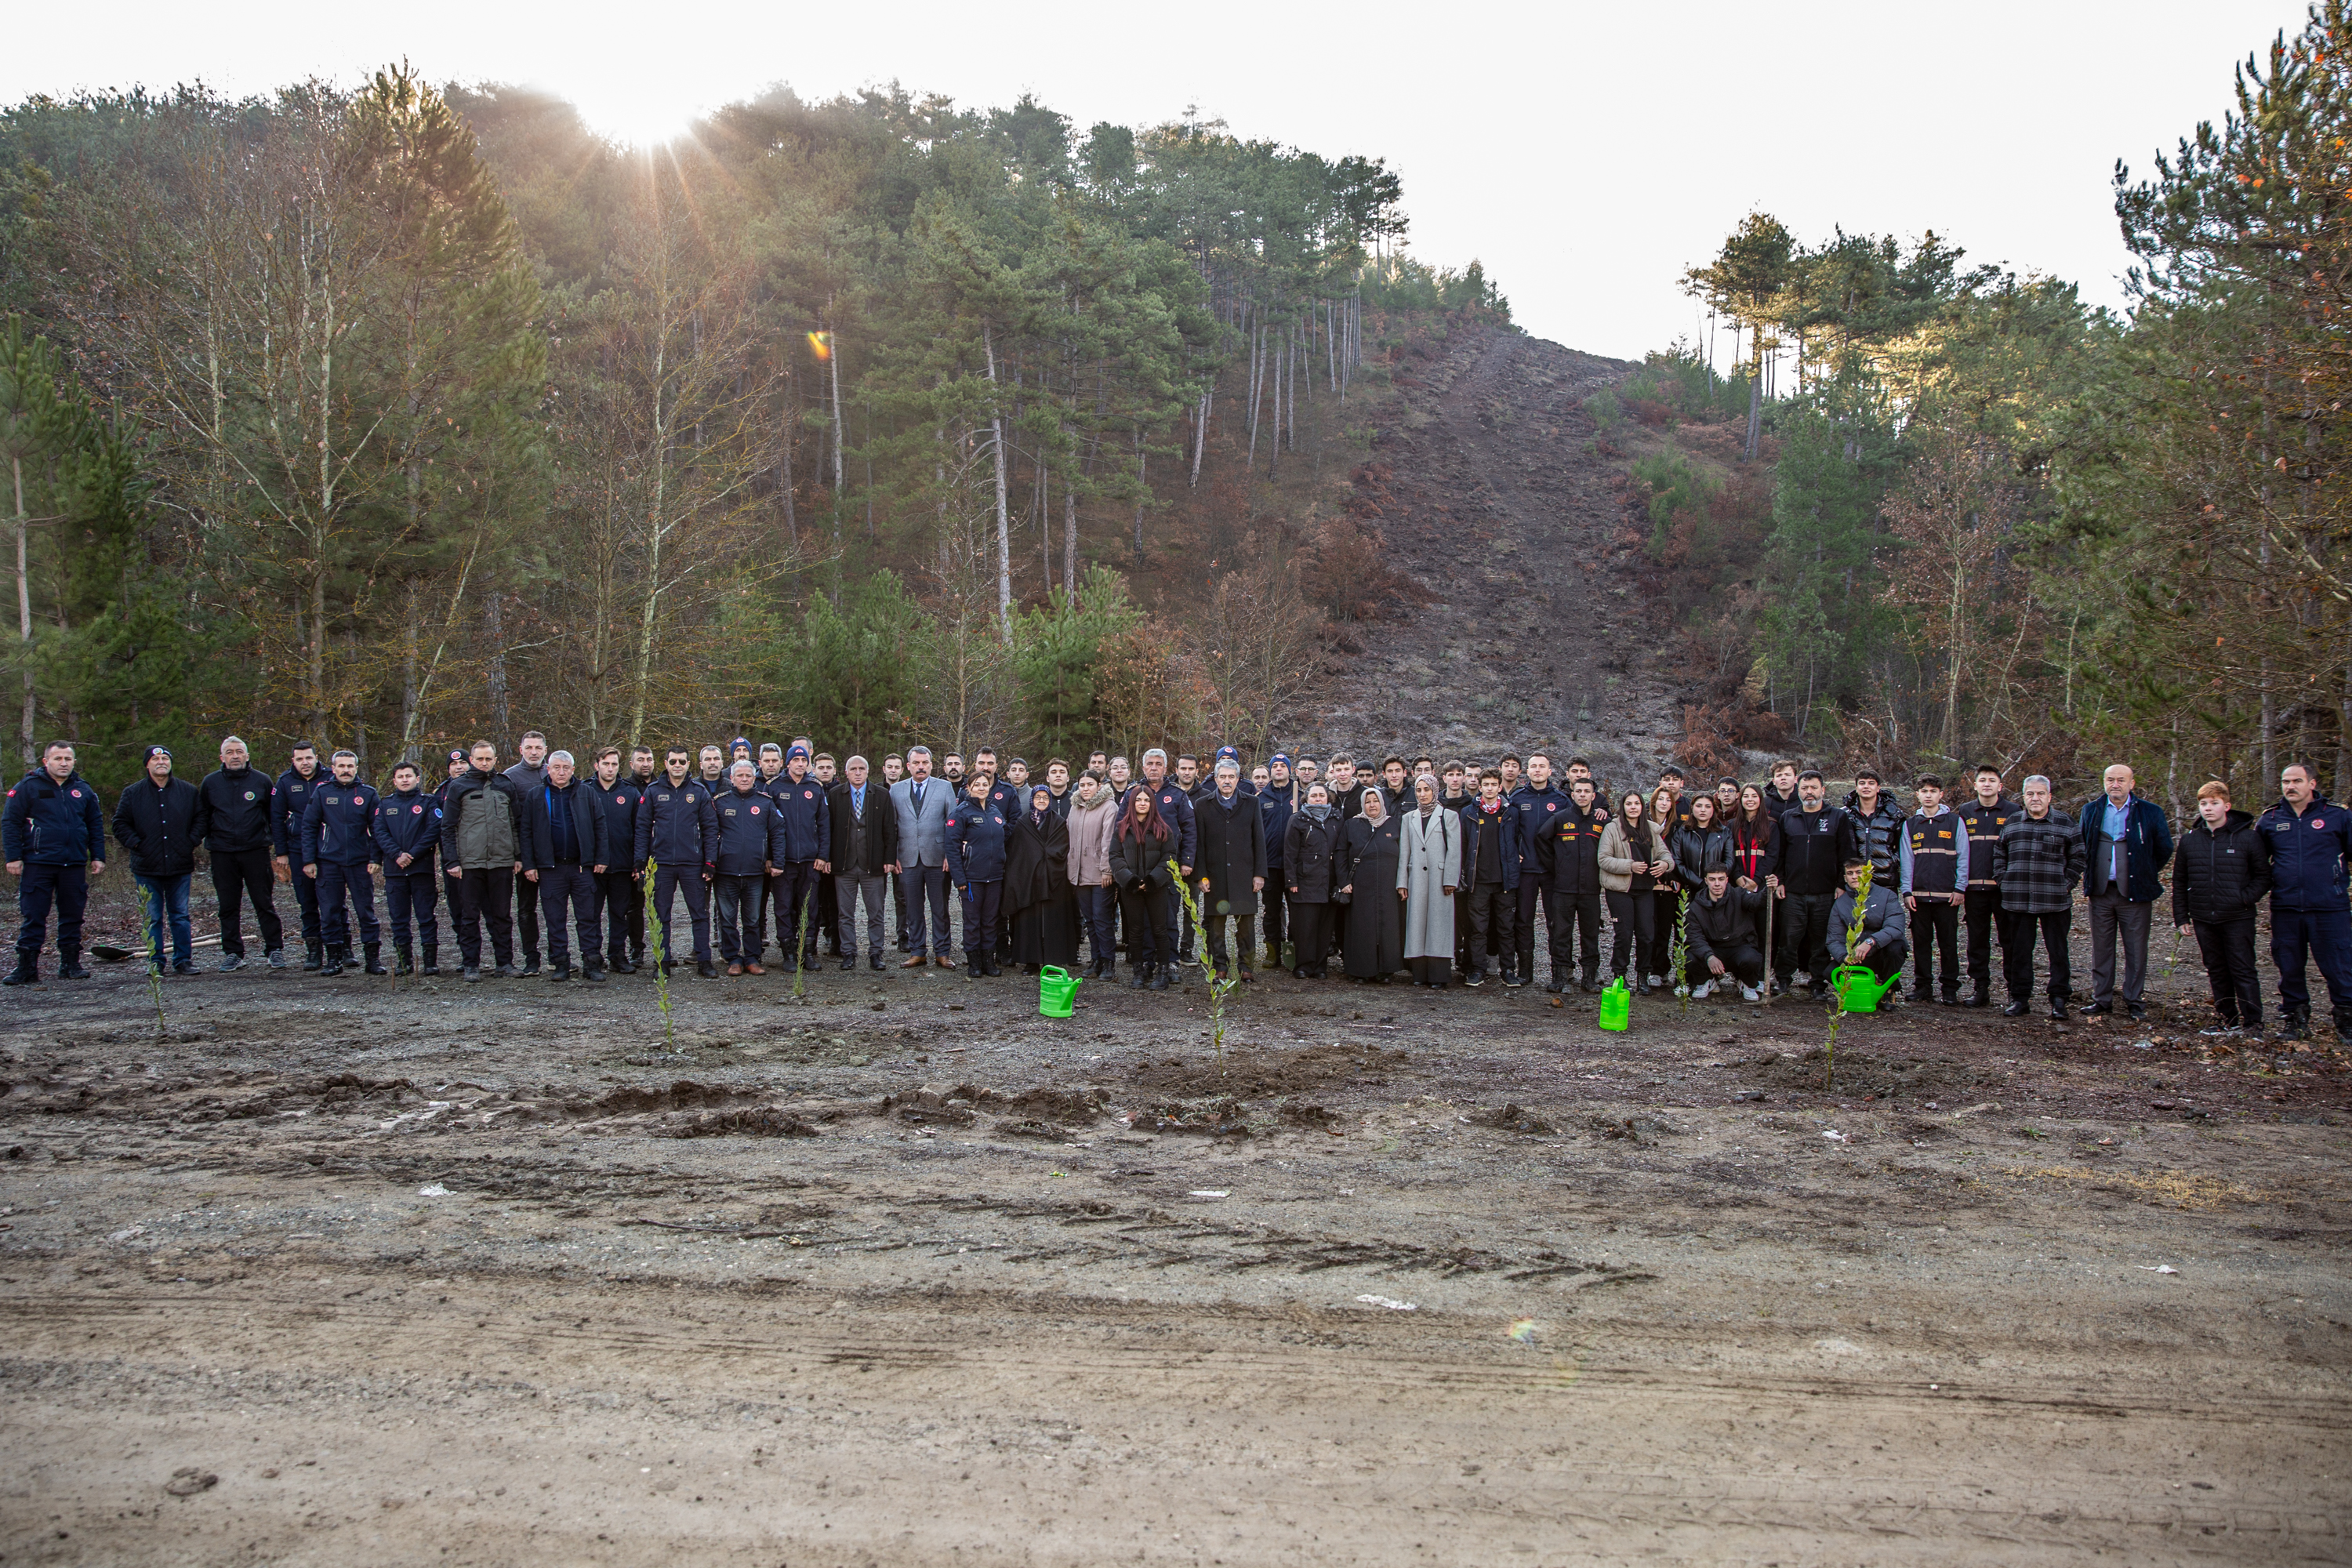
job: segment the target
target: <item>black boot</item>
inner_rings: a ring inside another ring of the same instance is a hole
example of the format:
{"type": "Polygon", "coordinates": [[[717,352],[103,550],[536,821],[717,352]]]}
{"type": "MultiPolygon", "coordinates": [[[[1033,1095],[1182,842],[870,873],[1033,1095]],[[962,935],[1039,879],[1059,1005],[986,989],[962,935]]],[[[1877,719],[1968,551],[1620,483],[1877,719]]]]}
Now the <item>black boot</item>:
{"type": "Polygon", "coordinates": [[[1147,963],[1134,962],[1130,963],[1129,988],[1134,989],[1144,989],[1149,985],[1151,976],[1152,965],[1147,963]]]}
{"type": "Polygon", "coordinates": [[[411,976],[415,972],[412,944],[399,941],[395,945],[395,960],[394,973],[398,976],[411,976]]]}
{"type": "Polygon", "coordinates": [[[1104,982],[1108,982],[1116,979],[1116,959],[1106,958],[1098,961],[1096,965],[1097,973],[1097,978],[1104,982]]]}
{"type": "Polygon", "coordinates": [[[719,971],[714,961],[705,959],[697,962],[697,972],[699,977],[706,979],[715,979],[719,977],[719,971]]]}
{"type": "Polygon", "coordinates": [[[428,942],[422,948],[423,963],[421,973],[425,976],[436,976],[439,972],[437,963],[437,946],[428,942]]]}
{"type": "Polygon", "coordinates": [[[980,956],[976,951],[967,954],[967,973],[969,978],[982,978],[983,969],[980,956]]]}
{"type": "Polygon", "coordinates": [[[37,961],[33,956],[26,955],[20,953],[15,969],[4,978],[0,978],[0,984],[14,986],[39,984],[37,961]]]}
{"type": "Polygon", "coordinates": [[[345,948],[341,944],[328,944],[324,950],[324,962],[315,968],[321,978],[339,977],[343,972],[345,964],[345,948]]]}
{"type": "Polygon", "coordinates": [[[2287,1008],[2283,1014],[2281,1026],[2274,1037],[2281,1042],[2294,1042],[2308,1040],[2310,1033],[2308,1011],[2287,1008]]]}
{"type": "Polygon", "coordinates": [[[572,968],[568,956],[550,956],[548,976],[551,982],[562,982],[571,979],[572,968]]]}
{"type": "Polygon", "coordinates": [[[305,942],[305,959],[303,967],[306,972],[316,972],[321,970],[323,947],[321,943],[305,942]]]}
{"type": "Polygon", "coordinates": [[[591,956],[583,961],[582,977],[584,982],[600,983],[606,979],[604,969],[599,957],[591,956]]]}
{"type": "Polygon", "coordinates": [[[991,977],[1000,976],[1002,972],[992,949],[984,956],[983,964],[985,974],[991,977]]]}
{"type": "Polygon", "coordinates": [[[89,971],[81,964],[79,952],[61,952],[58,975],[61,980],[80,980],[89,978],[89,971]]]}
{"type": "Polygon", "coordinates": [[[363,973],[373,976],[382,976],[387,974],[388,971],[381,961],[381,943],[377,942],[362,942],[363,963],[363,973]]]}
{"type": "Polygon", "coordinates": [[[2065,1021],[2068,1016],[2067,1003],[2065,999],[2053,997],[2049,1001],[2049,1017],[2054,1021],[2065,1021]]]}
{"type": "Polygon", "coordinates": [[[1155,966],[1149,988],[1155,991],[1163,991],[1169,989],[1171,984],[1171,970],[1172,966],[1164,964],[1155,966]]]}

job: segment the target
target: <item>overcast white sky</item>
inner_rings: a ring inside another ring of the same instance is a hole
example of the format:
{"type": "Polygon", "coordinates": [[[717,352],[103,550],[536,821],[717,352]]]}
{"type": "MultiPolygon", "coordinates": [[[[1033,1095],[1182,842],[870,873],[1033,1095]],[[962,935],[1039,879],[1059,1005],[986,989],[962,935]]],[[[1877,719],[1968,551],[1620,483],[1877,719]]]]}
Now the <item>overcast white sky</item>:
{"type": "Polygon", "coordinates": [[[122,0],[91,9],[26,5],[11,15],[0,57],[0,98],[196,79],[238,93],[314,74],[345,80],[404,55],[436,79],[525,81],[563,91],[604,129],[638,137],[664,135],[696,111],[782,80],[811,98],[895,79],[968,105],[1004,104],[1027,89],[1078,123],[1162,121],[1195,104],[1242,133],[1325,153],[1385,155],[1402,176],[1416,254],[1454,267],[1482,258],[1529,331],[1592,352],[1633,357],[1696,330],[1675,280],[1753,206],[1771,210],[1808,242],[1846,229],[1913,237],[1931,227],[1982,259],[2076,279],[2093,301],[2117,303],[2126,260],[2110,211],[2109,176],[2118,156],[2145,173],[2154,153],[2230,107],[2231,65],[2304,19],[2302,0],[1977,0],[1956,5],[1691,0],[1671,5],[1223,6],[888,3],[814,7],[723,0],[654,5],[425,0],[394,5],[122,0]]]}

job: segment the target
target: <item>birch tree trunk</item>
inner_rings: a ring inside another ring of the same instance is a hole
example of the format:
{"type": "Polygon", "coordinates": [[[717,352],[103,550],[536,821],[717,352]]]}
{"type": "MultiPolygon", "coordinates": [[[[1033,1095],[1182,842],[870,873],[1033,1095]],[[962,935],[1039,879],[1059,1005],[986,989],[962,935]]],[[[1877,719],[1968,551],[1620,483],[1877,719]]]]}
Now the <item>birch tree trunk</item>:
{"type": "Polygon", "coordinates": [[[11,456],[16,519],[16,584],[20,623],[20,647],[26,659],[22,677],[24,689],[20,734],[22,755],[27,771],[37,764],[36,734],[37,707],[35,678],[29,657],[33,636],[28,570],[28,542],[29,521],[25,503],[21,456],[11,456]]]}
{"type": "Polygon", "coordinates": [[[830,352],[827,361],[831,373],[834,450],[834,530],[836,548],[841,542],[840,504],[845,491],[844,426],[841,395],[840,369],[841,348],[837,331],[829,327],[827,336],[830,352]]]}
{"type": "MultiPolygon", "coordinates": [[[[1012,575],[1008,501],[1008,479],[1002,410],[992,399],[990,425],[994,479],[994,497],[998,564],[998,606],[1001,629],[1008,643],[1012,637],[1012,575]]],[[[983,323],[983,346],[988,377],[992,388],[998,384],[997,364],[992,347],[992,331],[983,323]]]]}

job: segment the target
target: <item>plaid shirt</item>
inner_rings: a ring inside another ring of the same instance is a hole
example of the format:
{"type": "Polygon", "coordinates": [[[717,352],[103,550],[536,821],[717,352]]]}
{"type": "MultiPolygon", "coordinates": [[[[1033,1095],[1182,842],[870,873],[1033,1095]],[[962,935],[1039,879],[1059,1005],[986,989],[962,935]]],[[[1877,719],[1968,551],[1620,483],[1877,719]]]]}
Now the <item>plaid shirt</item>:
{"type": "Polygon", "coordinates": [[[2069,910],[2073,892],[2087,868],[2087,855],[2075,820],[2053,809],[2039,821],[2021,812],[2003,826],[1992,857],[1992,874],[2000,888],[2001,908],[2009,912],[2039,914],[2069,910]]]}

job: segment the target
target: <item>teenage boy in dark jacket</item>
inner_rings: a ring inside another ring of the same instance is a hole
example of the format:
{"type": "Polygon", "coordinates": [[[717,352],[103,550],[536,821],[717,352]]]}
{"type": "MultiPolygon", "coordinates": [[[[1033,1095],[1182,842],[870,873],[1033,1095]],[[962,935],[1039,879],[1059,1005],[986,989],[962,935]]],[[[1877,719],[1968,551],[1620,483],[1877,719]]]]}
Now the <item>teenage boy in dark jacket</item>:
{"type": "Polygon", "coordinates": [[[1703,892],[1689,904],[1685,931],[1685,972],[1681,981],[1691,987],[1693,999],[1705,999],[1715,984],[1738,984],[1746,1001],[1757,1001],[1766,962],[1756,946],[1757,911],[1761,908],[1763,894],[1759,890],[1733,888],[1728,868],[1717,865],[1705,872],[1703,892]]]}
{"type": "Polygon", "coordinates": [[[79,959],[89,879],[104,871],[104,826],[96,789],[78,773],[74,747],[54,741],[45,748],[41,765],[8,791],[0,833],[8,873],[19,878],[20,926],[16,969],[0,984],[38,984],[37,963],[52,903],[57,907],[60,979],[88,978],[79,959]]]}
{"type": "Polygon", "coordinates": [[[1591,994],[1600,990],[1601,884],[1598,853],[1600,838],[1610,819],[1594,803],[1593,784],[1587,778],[1572,784],[1569,809],[1549,817],[1538,848],[1541,872],[1549,887],[1547,919],[1549,925],[1551,976],[1549,991],[1564,994],[1574,978],[1574,958],[1580,957],[1582,968],[1581,991],[1591,994]]]}
{"type": "Polygon", "coordinates": [[[1468,908],[1470,929],[1465,984],[1482,985],[1489,953],[1497,957],[1504,984],[1512,988],[1525,983],[1517,969],[1514,923],[1521,857],[1517,838],[1519,814],[1504,804],[1500,772],[1490,768],[1480,773],[1478,794],[1462,809],[1462,896],[1468,908]]]}
{"type": "Polygon", "coordinates": [[[169,919],[174,973],[194,973],[189,898],[202,805],[196,787],[172,776],[173,760],[165,747],[149,746],[145,759],[145,776],[122,791],[113,819],[114,837],[126,848],[131,871],[145,893],[149,963],[159,973],[163,963],[163,926],[169,919]]]}
{"type": "Polygon", "coordinates": [[[197,836],[208,852],[218,908],[223,956],[218,968],[229,972],[243,966],[246,951],[242,937],[242,903],[249,896],[267,961],[271,968],[283,968],[282,927],[273,906],[274,786],[267,775],[250,766],[249,750],[241,737],[226,737],[219,746],[221,767],[200,783],[197,836]]]}
{"type": "Polygon", "coordinates": [[[2000,887],[2005,927],[2002,942],[2010,1002],[2003,1014],[2021,1017],[2029,1011],[2035,940],[2038,934],[2048,954],[2050,1015],[2063,1022],[2072,992],[2068,946],[2074,888],[2084,873],[2084,850],[2076,819],[2053,807],[2051,781],[2044,775],[2032,775],[2021,785],[2022,809],[2004,826],[1991,864],[2000,887]]]}
{"type": "Polygon", "coordinates": [[[2216,1025],[2201,1032],[2210,1037],[2234,1036],[2250,1029],[2259,1039],[2263,1019],[2254,942],[2259,902],[2272,887],[2272,847],[2249,813],[2231,809],[2228,785],[2216,780],[2202,786],[2198,795],[2198,819],[2179,839],[2174,864],[2172,914],[2179,934],[2195,933],[2219,1016],[2216,1025]]]}
{"type": "Polygon", "coordinates": [[[1874,872],[1865,895],[1861,891],[1864,871],[1871,869],[1869,861],[1858,856],[1843,868],[1844,888],[1832,907],[1828,944],[1832,965],[1860,964],[1867,967],[1881,984],[1898,975],[1908,951],[1906,911],[1895,888],[1879,884],[1874,872]]]}
{"type": "Polygon", "coordinates": [[[278,871],[293,882],[305,949],[304,970],[316,972],[323,963],[323,940],[316,879],[294,873],[295,858],[299,850],[302,823],[313,792],[326,784],[330,775],[320,767],[316,748],[308,741],[299,741],[291,747],[289,770],[279,775],[274,785],[272,834],[278,871]]]}
{"type": "Polygon", "coordinates": [[[607,746],[599,752],[594,770],[594,785],[600,795],[605,844],[599,857],[605,868],[597,878],[599,900],[604,917],[607,968],[615,973],[630,973],[644,958],[645,936],[641,864],[633,861],[635,819],[644,787],[632,776],[623,777],[619,750],[607,746]]]}
{"type": "Polygon", "coordinates": [[[331,759],[331,777],[309,793],[300,837],[303,877],[317,885],[325,959],[320,977],[339,977],[351,957],[350,928],[345,908],[345,892],[357,913],[366,973],[378,976],[387,973],[380,959],[380,931],[374,909],[374,890],[370,868],[377,857],[372,832],[379,792],[358,779],[358,758],[352,751],[338,750],[331,759]]]}
{"type": "Polygon", "coordinates": [[[415,764],[403,762],[392,773],[393,792],[377,801],[373,832],[384,879],[385,901],[395,950],[394,973],[404,977],[415,972],[415,953],[411,936],[421,941],[425,975],[437,975],[436,877],[435,858],[443,812],[437,797],[422,790],[422,773],[415,764]]]}
{"type": "Polygon", "coordinates": [[[688,753],[684,747],[670,747],[665,755],[665,772],[646,792],[637,813],[633,862],[642,868],[650,858],[655,866],[654,911],[661,929],[659,962],[666,974],[675,968],[669,952],[674,900],[682,891],[692,930],[694,959],[699,976],[715,979],[719,973],[711,958],[707,889],[715,872],[716,806],[698,781],[688,778],[688,753]]]}
{"type": "Polygon", "coordinates": [[[1799,805],[1780,816],[1767,860],[1767,885],[1781,901],[1780,952],[1774,955],[1774,995],[1788,992],[1800,962],[1810,974],[1811,994],[1818,998],[1828,994],[1831,959],[1828,943],[1831,909],[1843,886],[1843,864],[1861,856],[1852,817],[1826,806],[1826,784],[1819,771],[1806,770],[1797,778],[1799,805]]]}
{"type": "Polygon", "coordinates": [[[1958,934],[1969,850],[1967,833],[1958,814],[1943,804],[1941,780],[1933,774],[1922,774],[1914,786],[1919,810],[1904,823],[1900,843],[1900,885],[1919,940],[1913,1000],[1923,1005],[1932,998],[1931,970],[1938,947],[1942,957],[1941,999],[1947,1005],[1958,1003],[1959,973],[1958,934]]]}
{"type": "MultiPolygon", "coordinates": [[[[1520,853],[1513,923],[1513,958],[1506,963],[1506,973],[1516,972],[1522,983],[1531,980],[1534,965],[1536,918],[1540,910],[1549,929],[1553,923],[1543,862],[1539,859],[1538,845],[1559,816],[1573,805],[1566,795],[1552,785],[1550,756],[1536,751],[1527,757],[1525,782],[1517,791],[1506,796],[1505,807],[1517,817],[1514,840],[1520,853]]],[[[1564,949],[1555,930],[1548,931],[1549,948],[1564,949]]]]}
{"type": "Polygon", "coordinates": [[[2316,962],[2329,992],[2337,1037],[2344,1041],[2352,1028],[2352,912],[2347,912],[2347,867],[2352,865],[2352,825],[2344,807],[2332,804],[2317,790],[2315,772],[2306,763],[2289,763],[2281,772],[2282,800],[2266,810],[2256,825],[2270,847],[2273,888],[2271,902],[2273,959],[2278,967],[2282,1018],[2281,1039],[2301,1040],[2309,1033],[2310,1000],[2305,973],[2306,953],[2316,962]]]}
{"type": "Polygon", "coordinates": [[[523,799],[525,882],[532,885],[542,912],[551,983],[568,980],[572,969],[564,919],[568,908],[582,952],[582,975],[588,983],[604,980],[596,879],[608,868],[604,859],[604,797],[592,783],[578,776],[572,753],[560,750],[546,755],[540,786],[523,799]]]}
{"type": "Polygon", "coordinates": [[[1968,1006],[1985,1006],[1990,1003],[1990,955],[1996,936],[2002,942],[2006,968],[2006,936],[1998,883],[1993,866],[2002,828],[2024,809],[2019,802],[2005,794],[2000,769],[1982,763],[1972,775],[1972,797],[1956,811],[1967,837],[1962,911],[1968,927],[1968,972],[1973,987],[1968,1006]]]}
{"type": "Polygon", "coordinates": [[[1853,822],[1858,851],[1873,867],[1873,887],[1885,887],[1890,893],[1900,895],[1905,890],[1899,879],[1902,831],[1905,819],[1883,787],[1883,782],[1874,771],[1865,768],[1857,772],[1854,790],[1849,793],[1843,808],[1853,822]]]}

